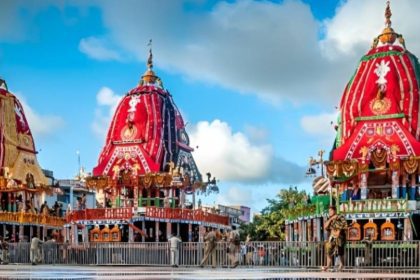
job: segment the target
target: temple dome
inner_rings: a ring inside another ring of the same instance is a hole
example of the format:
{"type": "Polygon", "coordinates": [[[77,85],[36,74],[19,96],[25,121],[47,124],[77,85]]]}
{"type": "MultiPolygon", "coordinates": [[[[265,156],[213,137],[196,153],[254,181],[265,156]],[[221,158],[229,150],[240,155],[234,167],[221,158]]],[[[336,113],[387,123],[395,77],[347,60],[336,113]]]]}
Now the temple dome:
{"type": "Polygon", "coordinates": [[[358,149],[364,146],[373,149],[375,144],[386,148],[391,143],[389,139],[398,138],[401,143],[399,150],[399,156],[420,155],[420,150],[418,141],[420,137],[419,112],[420,101],[419,96],[420,66],[417,57],[409,52],[405,47],[405,43],[402,35],[396,33],[391,27],[391,11],[388,2],[385,14],[386,20],[386,25],[382,33],[375,39],[371,49],[361,59],[357,69],[344,90],[340,104],[340,116],[334,154],[334,159],[346,159],[359,156],[358,149]],[[368,144],[361,141],[364,136],[368,144]]]}
{"type": "Polygon", "coordinates": [[[22,106],[16,96],[9,91],[5,80],[0,78],[0,114],[2,117],[0,120],[0,153],[1,177],[7,179],[8,183],[18,184],[18,183],[30,188],[48,185],[48,181],[42,171],[37,160],[34,140],[28,123],[22,106]]]}
{"type": "Polygon", "coordinates": [[[93,170],[93,176],[108,176],[116,179],[121,172],[129,170],[134,175],[168,171],[169,168],[180,168],[189,175],[192,180],[202,180],[191,153],[193,149],[189,146],[189,139],[185,129],[185,123],[170,93],[164,88],[161,80],[153,70],[152,52],[150,50],[147,68],[138,85],[127,93],[118,104],[108,131],[105,145],[99,157],[98,164],[93,170]]]}

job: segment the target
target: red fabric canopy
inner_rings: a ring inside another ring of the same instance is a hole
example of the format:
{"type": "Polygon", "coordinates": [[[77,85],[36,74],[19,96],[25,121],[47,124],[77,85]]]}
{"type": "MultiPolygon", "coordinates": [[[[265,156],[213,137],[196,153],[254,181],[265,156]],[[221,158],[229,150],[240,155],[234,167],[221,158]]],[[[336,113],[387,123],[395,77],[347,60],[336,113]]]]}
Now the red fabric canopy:
{"type": "Polygon", "coordinates": [[[420,155],[420,145],[418,141],[420,136],[419,115],[419,79],[420,67],[416,57],[399,45],[386,44],[372,49],[363,57],[354,75],[346,87],[340,103],[341,120],[338,131],[337,146],[333,153],[333,160],[360,158],[366,150],[371,151],[378,147],[391,151],[391,146],[394,145],[393,150],[395,157],[399,156],[420,155]]]}
{"type": "Polygon", "coordinates": [[[420,155],[420,145],[402,124],[401,120],[394,120],[371,121],[361,122],[355,127],[355,131],[345,144],[334,150],[333,155],[333,160],[358,159],[362,159],[365,152],[367,157],[369,153],[378,148],[387,150],[389,158],[398,156],[403,157],[413,155],[420,155]],[[364,148],[368,148],[365,151],[364,148]]]}
{"type": "Polygon", "coordinates": [[[105,145],[99,157],[98,164],[93,170],[93,176],[106,175],[115,178],[124,170],[129,170],[135,175],[164,171],[171,161],[177,166],[188,167],[195,179],[202,179],[190,154],[192,150],[189,146],[189,141],[185,129],[185,124],[169,92],[160,87],[148,84],[139,86],[130,91],[120,102],[116,110],[109,128],[105,145]]]}

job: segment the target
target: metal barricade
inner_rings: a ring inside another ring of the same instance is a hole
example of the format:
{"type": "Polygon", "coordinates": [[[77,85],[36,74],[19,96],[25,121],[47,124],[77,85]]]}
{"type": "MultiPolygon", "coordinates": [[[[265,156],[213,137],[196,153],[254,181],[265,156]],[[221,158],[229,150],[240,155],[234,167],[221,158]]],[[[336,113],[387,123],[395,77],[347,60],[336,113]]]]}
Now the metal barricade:
{"type": "Polygon", "coordinates": [[[387,268],[418,268],[420,265],[420,241],[377,241],[373,242],[369,241],[364,242],[356,242],[348,243],[346,247],[346,254],[345,258],[346,262],[346,266],[354,267],[387,268]]]}
{"type": "MultiPolygon", "coordinates": [[[[170,247],[168,242],[107,243],[107,242],[70,244],[48,241],[42,244],[42,264],[109,265],[142,265],[165,266],[170,265],[170,247]]],[[[241,266],[251,267],[255,266],[272,267],[297,267],[316,268],[326,263],[325,247],[323,242],[253,242],[241,243],[237,257],[241,266]]],[[[420,268],[420,241],[376,241],[374,242],[348,242],[345,251],[345,267],[384,268],[420,268]]],[[[179,264],[183,266],[198,266],[203,258],[205,244],[198,242],[182,242],[179,247],[179,264]]],[[[30,243],[9,243],[9,259],[11,263],[30,263],[30,243]]],[[[216,249],[217,266],[224,267],[232,265],[228,252],[229,242],[218,242],[216,249]]]]}

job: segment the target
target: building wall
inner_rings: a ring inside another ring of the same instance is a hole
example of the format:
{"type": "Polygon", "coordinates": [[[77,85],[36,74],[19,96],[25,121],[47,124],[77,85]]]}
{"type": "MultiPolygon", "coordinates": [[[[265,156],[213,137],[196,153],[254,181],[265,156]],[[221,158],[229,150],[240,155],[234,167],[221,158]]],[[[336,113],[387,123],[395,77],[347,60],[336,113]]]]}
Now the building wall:
{"type": "Polygon", "coordinates": [[[241,213],[239,217],[239,220],[244,223],[247,224],[251,221],[251,208],[247,206],[239,205],[241,206],[238,205],[234,206],[229,206],[236,209],[237,209],[241,211],[241,213]]]}
{"type": "Polygon", "coordinates": [[[247,224],[250,222],[251,218],[251,208],[246,206],[240,206],[240,211],[241,209],[242,214],[243,215],[239,216],[239,219],[243,222],[247,224]]]}
{"type": "Polygon", "coordinates": [[[60,186],[64,194],[59,196],[59,201],[63,202],[63,210],[66,210],[69,203],[71,205],[71,209],[77,209],[78,204],[77,203],[77,198],[82,196],[86,192],[86,208],[96,208],[96,193],[88,191],[85,187],[84,183],[77,180],[59,180],[60,186]]]}

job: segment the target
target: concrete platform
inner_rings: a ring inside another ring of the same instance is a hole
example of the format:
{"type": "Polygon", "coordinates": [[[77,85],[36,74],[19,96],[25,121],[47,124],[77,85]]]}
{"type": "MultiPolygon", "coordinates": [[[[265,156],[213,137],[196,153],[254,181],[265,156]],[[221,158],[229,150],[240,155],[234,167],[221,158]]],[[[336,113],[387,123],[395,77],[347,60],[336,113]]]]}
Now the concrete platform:
{"type": "Polygon", "coordinates": [[[349,270],[342,272],[322,272],[318,270],[294,269],[264,268],[238,268],[234,269],[224,268],[191,268],[180,267],[182,268],[131,266],[74,266],[52,265],[39,265],[35,266],[27,265],[0,265],[0,279],[108,279],[123,279],[127,280],[136,279],[240,279],[420,279],[420,271],[406,271],[398,270],[394,271],[380,270],[349,270]]]}

